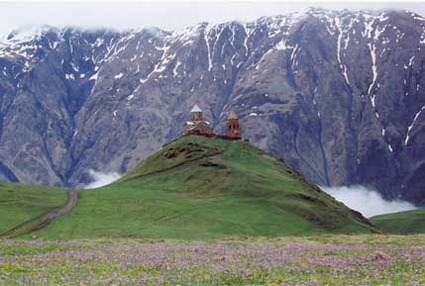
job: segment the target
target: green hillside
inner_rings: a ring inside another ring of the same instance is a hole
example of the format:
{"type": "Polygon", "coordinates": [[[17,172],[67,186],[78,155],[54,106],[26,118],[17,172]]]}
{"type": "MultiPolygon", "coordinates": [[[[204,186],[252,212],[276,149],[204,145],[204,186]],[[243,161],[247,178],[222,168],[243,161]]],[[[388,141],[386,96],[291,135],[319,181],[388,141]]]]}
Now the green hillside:
{"type": "Polygon", "coordinates": [[[371,220],[374,224],[387,233],[394,234],[414,234],[425,233],[425,209],[421,209],[419,210],[407,211],[376,216],[371,218],[371,220]]]}
{"type": "Polygon", "coordinates": [[[41,237],[58,239],[112,237],[132,237],[197,239],[236,236],[267,236],[300,235],[323,233],[367,233],[375,231],[363,217],[336,201],[318,188],[308,184],[301,177],[275,158],[268,155],[246,142],[207,138],[200,136],[190,136],[182,138],[163,147],[160,151],[143,161],[132,171],[115,183],[98,189],[80,191],[80,198],[77,205],[73,210],[34,234],[41,237]]]}
{"type": "Polygon", "coordinates": [[[67,199],[67,191],[63,189],[57,189],[45,187],[0,182],[0,234],[23,222],[27,221],[36,217],[65,203],[67,199]]]}

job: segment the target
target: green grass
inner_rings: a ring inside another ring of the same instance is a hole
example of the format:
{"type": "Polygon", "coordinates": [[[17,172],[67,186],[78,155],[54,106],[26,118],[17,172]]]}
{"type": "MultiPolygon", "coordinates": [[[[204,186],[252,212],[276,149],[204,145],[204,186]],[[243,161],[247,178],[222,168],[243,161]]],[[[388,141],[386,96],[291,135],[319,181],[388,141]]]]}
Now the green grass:
{"type": "Polygon", "coordinates": [[[73,239],[107,237],[132,237],[186,239],[209,239],[233,236],[264,236],[273,237],[285,235],[304,235],[324,233],[370,233],[375,229],[365,224],[350,210],[316,187],[306,183],[300,175],[294,172],[279,160],[242,141],[229,141],[198,136],[188,136],[180,139],[164,146],[162,150],[146,159],[120,180],[110,185],[97,189],[80,191],[80,199],[76,208],[34,235],[41,237],[59,239],[73,239]]]}
{"type": "Polygon", "coordinates": [[[7,183],[1,182],[0,185],[0,234],[26,221],[34,218],[52,209],[65,203],[67,199],[67,190],[63,189],[58,189],[45,187],[20,184],[7,183]]]}
{"type": "Polygon", "coordinates": [[[420,210],[407,211],[401,212],[388,214],[376,216],[371,218],[372,222],[381,229],[386,232],[392,234],[416,234],[425,233],[425,208],[420,210]]]}

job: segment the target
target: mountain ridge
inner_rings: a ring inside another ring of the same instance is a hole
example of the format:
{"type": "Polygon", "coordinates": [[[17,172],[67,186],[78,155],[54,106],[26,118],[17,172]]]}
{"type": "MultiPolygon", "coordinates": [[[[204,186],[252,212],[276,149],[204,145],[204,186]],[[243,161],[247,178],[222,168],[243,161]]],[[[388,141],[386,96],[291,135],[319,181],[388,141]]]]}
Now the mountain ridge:
{"type": "Polygon", "coordinates": [[[425,169],[425,161],[422,155],[425,99],[421,89],[424,34],[424,18],[410,12],[372,12],[328,11],[313,9],[302,19],[290,16],[266,17],[244,24],[235,21],[214,25],[202,23],[179,32],[169,32],[158,29],[145,29],[124,34],[110,30],[84,31],[65,29],[62,34],[47,33],[32,43],[0,46],[0,94],[1,98],[0,121],[0,142],[4,148],[0,155],[0,161],[22,182],[62,186],[83,184],[90,181],[87,171],[91,169],[106,172],[117,171],[123,173],[168,141],[179,136],[188,110],[197,102],[218,132],[223,128],[227,111],[233,109],[238,113],[247,138],[257,146],[281,157],[313,182],[325,185],[361,184],[375,188],[387,199],[402,198],[420,205],[425,204],[425,195],[422,190],[425,183],[421,177],[425,169]]]}

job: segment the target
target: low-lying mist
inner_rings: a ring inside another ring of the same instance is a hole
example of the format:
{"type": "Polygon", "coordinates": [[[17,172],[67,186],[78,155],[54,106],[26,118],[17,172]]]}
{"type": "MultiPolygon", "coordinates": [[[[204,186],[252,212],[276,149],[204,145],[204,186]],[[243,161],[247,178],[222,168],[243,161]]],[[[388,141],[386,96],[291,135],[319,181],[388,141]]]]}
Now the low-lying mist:
{"type": "Polygon", "coordinates": [[[383,199],[381,195],[377,192],[366,188],[362,186],[343,186],[339,187],[322,187],[320,188],[337,200],[343,203],[350,208],[360,212],[367,218],[377,215],[397,212],[416,209],[416,207],[410,203],[405,201],[399,200],[388,201],[383,199]]]}
{"type": "Polygon", "coordinates": [[[109,184],[117,180],[121,177],[121,175],[117,173],[103,173],[92,170],[89,170],[89,174],[93,180],[93,182],[88,184],[83,187],[85,189],[92,189],[101,187],[109,184]]]}

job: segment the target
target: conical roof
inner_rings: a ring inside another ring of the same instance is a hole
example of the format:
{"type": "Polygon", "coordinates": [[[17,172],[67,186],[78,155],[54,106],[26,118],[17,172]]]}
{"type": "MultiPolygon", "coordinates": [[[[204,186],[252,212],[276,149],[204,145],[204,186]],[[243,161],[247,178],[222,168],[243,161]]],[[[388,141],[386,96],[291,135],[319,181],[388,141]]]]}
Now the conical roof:
{"type": "Polygon", "coordinates": [[[238,119],[237,115],[236,114],[232,109],[229,113],[228,119],[238,119]]]}
{"type": "Polygon", "coordinates": [[[201,112],[203,111],[199,108],[199,106],[195,104],[195,105],[190,112],[192,113],[201,112]]]}

